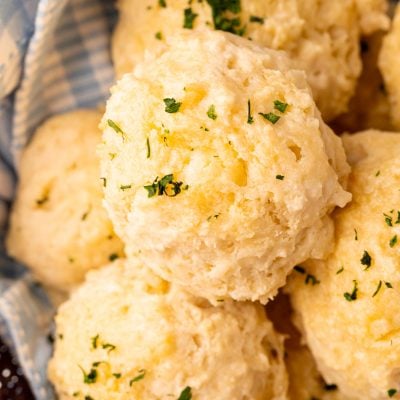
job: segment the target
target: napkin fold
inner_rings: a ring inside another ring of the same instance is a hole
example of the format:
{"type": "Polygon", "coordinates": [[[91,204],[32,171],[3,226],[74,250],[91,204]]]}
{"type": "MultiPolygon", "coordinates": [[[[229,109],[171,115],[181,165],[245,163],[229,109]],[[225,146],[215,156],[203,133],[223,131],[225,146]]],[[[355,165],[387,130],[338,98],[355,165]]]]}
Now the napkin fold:
{"type": "Polygon", "coordinates": [[[99,106],[107,99],[114,77],[110,54],[110,35],[116,16],[115,6],[111,0],[8,0],[0,2],[0,334],[17,357],[37,400],[55,400],[54,393],[47,379],[47,362],[51,352],[51,344],[48,339],[54,310],[43,291],[24,267],[7,257],[4,248],[4,242],[8,214],[18,176],[18,165],[21,153],[39,124],[51,115],[78,108],[99,106]]]}

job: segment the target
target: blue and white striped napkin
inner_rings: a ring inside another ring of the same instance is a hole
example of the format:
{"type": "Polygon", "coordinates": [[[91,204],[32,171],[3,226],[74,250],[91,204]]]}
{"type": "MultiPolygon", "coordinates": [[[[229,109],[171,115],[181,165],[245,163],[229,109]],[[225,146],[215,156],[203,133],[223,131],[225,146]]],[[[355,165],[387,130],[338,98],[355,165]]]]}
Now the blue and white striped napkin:
{"type": "Polygon", "coordinates": [[[97,106],[105,101],[114,78],[109,49],[111,31],[116,14],[112,0],[5,0],[0,2],[0,333],[15,352],[37,400],[54,400],[54,394],[46,378],[47,361],[51,351],[50,344],[47,339],[54,310],[42,291],[22,266],[16,264],[5,255],[3,243],[7,217],[18,174],[18,162],[21,151],[27,144],[35,128],[45,119],[51,115],[77,108],[97,106]]]}

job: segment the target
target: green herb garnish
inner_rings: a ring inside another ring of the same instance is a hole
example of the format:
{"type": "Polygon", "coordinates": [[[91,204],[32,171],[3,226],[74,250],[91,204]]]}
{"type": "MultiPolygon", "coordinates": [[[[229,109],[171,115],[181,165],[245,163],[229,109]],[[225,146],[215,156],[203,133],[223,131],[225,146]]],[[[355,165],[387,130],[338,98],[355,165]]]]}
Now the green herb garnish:
{"type": "Polygon", "coordinates": [[[339,387],[335,384],[325,384],[324,386],[324,390],[329,391],[336,391],[338,388],[339,387]]]}
{"type": "Polygon", "coordinates": [[[347,292],[344,293],[344,297],[347,301],[352,302],[350,301],[355,301],[357,298],[358,288],[358,284],[356,280],[353,280],[354,285],[353,290],[351,293],[347,292]]]}
{"type": "Polygon", "coordinates": [[[356,229],[354,229],[354,235],[355,233],[354,240],[358,241],[358,233],[356,229]]]}
{"type": "Polygon", "coordinates": [[[112,262],[119,258],[119,255],[117,253],[113,253],[109,255],[109,261],[112,262]]]}
{"type": "Polygon", "coordinates": [[[392,216],[390,216],[384,213],[383,216],[384,214],[385,219],[385,223],[390,227],[394,226],[393,225],[392,220],[392,216]]]}
{"type": "Polygon", "coordinates": [[[390,239],[390,240],[389,244],[392,249],[397,243],[397,235],[396,235],[394,236],[390,239]]]}
{"type": "Polygon", "coordinates": [[[133,186],[131,185],[120,185],[120,189],[123,191],[124,191],[131,188],[133,186]]]}
{"type": "Polygon", "coordinates": [[[195,13],[194,13],[190,7],[185,9],[184,10],[184,19],[183,28],[188,29],[193,29],[193,23],[196,18],[199,15],[195,13]]]}
{"type": "Polygon", "coordinates": [[[215,30],[220,30],[228,32],[242,36],[245,31],[245,27],[242,27],[240,18],[236,16],[232,18],[230,14],[239,14],[241,10],[240,0],[207,0],[207,2],[210,6],[212,10],[212,14],[214,26],[215,30]]]}
{"type": "MultiPolygon", "coordinates": [[[[145,185],[144,188],[148,193],[148,197],[152,197],[158,195],[160,196],[165,195],[169,197],[174,197],[181,193],[181,189],[183,182],[174,181],[174,177],[172,173],[168,175],[166,175],[161,179],[159,181],[157,176],[151,185],[145,185]]],[[[188,188],[188,184],[182,189],[187,190],[188,188]]]]}
{"type": "Polygon", "coordinates": [[[103,181],[103,187],[106,187],[107,185],[107,179],[104,177],[99,178],[103,181]]]}
{"type": "Polygon", "coordinates": [[[151,151],[149,139],[148,137],[146,140],[147,153],[146,157],[149,158],[150,158],[151,154],[151,151]]]}
{"type": "Polygon", "coordinates": [[[98,344],[99,334],[98,334],[92,338],[91,339],[92,347],[93,349],[97,349],[98,344]]]}
{"type": "Polygon", "coordinates": [[[126,137],[125,133],[124,132],[117,123],[110,119],[108,119],[107,122],[109,126],[110,127],[117,133],[121,135],[123,139],[123,141],[126,137]]]}
{"type": "Polygon", "coordinates": [[[260,115],[267,120],[273,124],[276,124],[279,120],[280,118],[281,117],[271,112],[269,113],[259,113],[259,115],[260,115]]]}
{"type": "Polygon", "coordinates": [[[393,397],[397,392],[397,390],[393,388],[389,389],[387,392],[389,397],[393,397]]]}
{"type": "Polygon", "coordinates": [[[276,179],[279,180],[284,180],[285,177],[282,175],[276,175],[276,179]]]}
{"type": "Polygon", "coordinates": [[[85,371],[82,367],[79,366],[83,374],[83,380],[85,384],[91,384],[96,382],[97,378],[97,370],[93,368],[87,374],[85,371]]]}
{"type": "Polygon", "coordinates": [[[280,101],[279,100],[275,100],[274,103],[274,108],[283,113],[285,112],[288,106],[288,104],[280,101]]]}
{"type": "Polygon", "coordinates": [[[252,115],[251,114],[251,105],[250,100],[248,100],[247,105],[248,116],[247,121],[248,124],[252,124],[254,123],[254,119],[252,115]]]}
{"type": "Polygon", "coordinates": [[[388,288],[391,288],[392,290],[393,287],[391,283],[389,282],[385,282],[385,286],[388,288]]]}
{"type": "Polygon", "coordinates": [[[178,112],[182,103],[181,102],[177,102],[174,98],[164,98],[163,100],[165,104],[165,112],[170,113],[174,113],[178,112]]]}
{"type": "Polygon", "coordinates": [[[115,350],[116,348],[116,346],[112,344],[108,343],[104,343],[106,344],[102,344],[102,348],[106,350],[109,354],[110,352],[115,350]]]}
{"type": "Polygon", "coordinates": [[[178,398],[178,400],[191,400],[192,398],[192,396],[191,387],[188,386],[183,390],[178,398]]]}
{"type": "Polygon", "coordinates": [[[294,269],[297,272],[303,275],[307,275],[305,277],[304,283],[307,285],[311,283],[312,287],[313,286],[320,283],[320,282],[314,275],[307,273],[307,272],[303,267],[299,266],[295,266],[294,269]]]}
{"type": "Polygon", "coordinates": [[[365,270],[369,269],[371,265],[372,259],[368,252],[365,249],[362,258],[360,260],[361,264],[366,266],[365,270]]]}
{"type": "Polygon", "coordinates": [[[305,274],[306,272],[304,268],[300,266],[295,266],[294,269],[295,271],[301,274],[305,274]]]}
{"type": "Polygon", "coordinates": [[[155,38],[158,40],[162,40],[162,34],[160,31],[155,34],[155,38]]]}
{"type": "Polygon", "coordinates": [[[343,272],[344,271],[344,267],[343,266],[336,272],[336,276],[337,275],[343,272]]]}
{"type": "Polygon", "coordinates": [[[167,7],[166,0],[158,0],[158,3],[160,7],[165,8],[167,7]]]}
{"type": "Polygon", "coordinates": [[[380,280],[376,289],[372,296],[373,297],[375,297],[378,293],[380,290],[382,286],[382,281],[380,280]]]}
{"type": "Polygon", "coordinates": [[[132,384],[141,380],[145,377],[146,371],[143,369],[142,369],[138,371],[139,373],[138,375],[129,381],[129,386],[132,386],[132,384]]]}
{"type": "Polygon", "coordinates": [[[81,220],[84,221],[85,221],[90,213],[91,211],[91,207],[92,209],[91,205],[90,205],[88,210],[83,214],[82,213],[81,220]]]}
{"type": "Polygon", "coordinates": [[[215,106],[213,105],[211,105],[208,110],[207,113],[207,115],[210,119],[215,120],[217,119],[217,115],[216,113],[215,106]]]}
{"type": "Polygon", "coordinates": [[[264,18],[252,15],[251,14],[249,21],[250,19],[250,22],[258,23],[263,24],[264,22],[264,18]]]}
{"type": "Polygon", "coordinates": [[[113,376],[117,379],[121,378],[122,374],[120,373],[113,373],[113,376]]]}
{"type": "Polygon", "coordinates": [[[320,282],[315,276],[311,274],[307,274],[305,279],[305,283],[307,286],[310,282],[312,286],[319,284],[320,282]]]}
{"type": "Polygon", "coordinates": [[[207,219],[208,223],[212,218],[217,219],[218,219],[218,218],[220,214],[214,214],[216,215],[209,216],[207,219]]]}

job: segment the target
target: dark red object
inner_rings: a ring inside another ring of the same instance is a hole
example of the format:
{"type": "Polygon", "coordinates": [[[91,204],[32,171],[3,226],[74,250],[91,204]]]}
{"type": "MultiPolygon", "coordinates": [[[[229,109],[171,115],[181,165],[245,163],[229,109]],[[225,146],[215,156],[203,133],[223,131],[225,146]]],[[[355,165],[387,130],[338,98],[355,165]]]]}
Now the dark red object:
{"type": "Polygon", "coordinates": [[[20,367],[17,359],[11,355],[9,349],[0,338],[0,400],[35,400],[28,383],[27,382],[20,367]]]}

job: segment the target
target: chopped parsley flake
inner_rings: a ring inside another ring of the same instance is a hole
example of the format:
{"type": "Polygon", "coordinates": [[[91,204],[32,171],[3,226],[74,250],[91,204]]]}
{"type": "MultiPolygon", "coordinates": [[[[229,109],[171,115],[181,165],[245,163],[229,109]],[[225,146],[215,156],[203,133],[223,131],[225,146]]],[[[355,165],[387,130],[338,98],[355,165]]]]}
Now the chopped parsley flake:
{"type": "Polygon", "coordinates": [[[312,286],[319,284],[320,282],[315,276],[311,274],[307,274],[305,279],[305,283],[307,286],[310,282],[312,286]]]}
{"type": "Polygon", "coordinates": [[[215,120],[217,119],[217,115],[216,113],[215,106],[213,105],[211,105],[208,110],[207,113],[207,115],[210,119],[215,120]]]}
{"type": "Polygon", "coordinates": [[[324,387],[325,390],[328,391],[335,391],[339,388],[338,387],[336,384],[325,384],[324,387]]]}
{"type": "Polygon", "coordinates": [[[358,241],[358,233],[356,229],[354,229],[354,235],[355,233],[354,240],[358,241]]]}
{"type": "Polygon", "coordinates": [[[92,209],[91,205],[90,205],[88,210],[81,216],[81,220],[84,221],[86,220],[91,211],[91,207],[92,209]]]}
{"type": "Polygon", "coordinates": [[[264,19],[261,17],[256,16],[252,15],[251,14],[249,21],[250,19],[250,22],[258,23],[262,24],[264,23],[264,19]]]}
{"type": "Polygon", "coordinates": [[[279,180],[284,180],[285,177],[282,175],[276,175],[276,179],[279,180]]]}
{"type": "Polygon", "coordinates": [[[99,334],[97,334],[97,335],[92,338],[91,337],[92,349],[97,349],[98,345],[99,334]]]}
{"type": "Polygon", "coordinates": [[[167,7],[166,0],[158,0],[158,3],[160,7],[165,8],[167,7]]]}
{"type": "Polygon", "coordinates": [[[388,288],[391,288],[392,290],[393,287],[391,283],[389,282],[385,282],[385,286],[388,288]]]}
{"type": "Polygon", "coordinates": [[[387,391],[389,397],[393,397],[395,394],[396,396],[397,390],[392,388],[387,391]]]}
{"type": "Polygon", "coordinates": [[[343,266],[336,272],[336,276],[337,275],[343,272],[344,271],[344,267],[343,266]]]}
{"type": "Polygon", "coordinates": [[[148,196],[149,198],[155,196],[157,194],[158,188],[158,184],[157,180],[159,178],[156,178],[156,180],[150,185],[145,185],[144,188],[148,192],[148,196]]]}
{"type": "Polygon", "coordinates": [[[362,258],[360,260],[361,264],[366,266],[365,270],[369,269],[371,265],[372,259],[368,252],[365,249],[362,258]]]}
{"type": "Polygon", "coordinates": [[[378,170],[375,175],[377,178],[380,174],[380,170],[378,170]]]}
{"type": "Polygon", "coordinates": [[[385,219],[385,223],[390,227],[394,226],[393,225],[392,220],[392,216],[390,216],[384,213],[383,216],[384,214],[385,219]]]}
{"type": "Polygon", "coordinates": [[[220,214],[214,214],[216,215],[210,216],[207,218],[207,221],[209,221],[213,218],[216,219],[218,219],[218,218],[220,214]]]}
{"type": "Polygon", "coordinates": [[[212,10],[213,23],[216,30],[220,30],[228,32],[242,36],[245,31],[245,27],[241,27],[241,21],[239,17],[231,17],[229,13],[235,14],[239,14],[241,10],[240,0],[207,0],[207,2],[210,6],[212,10]]]}
{"type": "Polygon", "coordinates": [[[119,258],[119,255],[117,253],[113,253],[109,255],[109,261],[112,262],[119,258]]]}
{"type": "Polygon", "coordinates": [[[250,100],[248,100],[247,105],[248,115],[247,122],[248,124],[252,124],[254,123],[254,119],[252,115],[251,114],[251,105],[250,100]]]}
{"type": "Polygon", "coordinates": [[[184,10],[184,21],[183,28],[188,29],[193,29],[193,23],[196,18],[199,15],[195,13],[194,13],[190,7],[185,9],[184,10]]]}
{"type": "Polygon", "coordinates": [[[129,386],[132,386],[132,384],[141,380],[145,377],[146,371],[142,369],[138,371],[139,373],[138,375],[129,381],[129,386]]]}
{"type": "Polygon", "coordinates": [[[347,292],[344,293],[344,297],[347,301],[352,302],[350,301],[355,301],[357,298],[358,288],[358,284],[356,280],[353,280],[354,285],[353,290],[351,293],[347,292]]]}
{"type": "Polygon", "coordinates": [[[121,378],[122,374],[120,373],[113,373],[113,376],[117,379],[121,378]]]}
{"type": "Polygon", "coordinates": [[[162,40],[162,32],[158,31],[160,32],[158,32],[155,34],[155,38],[158,40],[162,40]]]}
{"type": "Polygon", "coordinates": [[[112,344],[108,343],[104,343],[106,344],[102,344],[102,348],[106,350],[107,350],[108,354],[109,353],[117,348],[116,347],[116,346],[112,344]]]}
{"type": "Polygon", "coordinates": [[[281,117],[271,112],[269,113],[259,113],[259,115],[260,115],[267,120],[273,124],[276,124],[279,120],[280,118],[281,117]]]}
{"type": "Polygon", "coordinates": [[[107,179],[104,177],[99,178],[103,181],[103,187],[106,187],[107,185],[107,179]]]}
{"type": "Polygon", "coordinates": [[[378,293],[380,290],[382,286],[382,281],[380,280],[376,289],[372,296],[373,297],[375,297],[378,293]]]}
{"type": "Polygon", "coordinates": [[[86,373],[83,368],[79,366],[83,374],[83,380],[85,384],[91,384],[96,382],[97,378],[97,370],[93,368],[88,372],[90,373],[86,373]]]}
{"type": "Polygon", "coordinates": [[[131,185],[120,185],[120,189],[124,191],[131,188],[133,186],[131,185]]]}
{"type": "Polygon", "coordinates": [[[400,211],[398,211],[397,214],[397,219],[395,223],[396,224],[400,224],[400,211]]]}
{"type": "Polygon", "coordinates": [[[306,272],[304,268],[300,266],[295,266],[294,269],[295,271],[301,274],[305,274],[306,272]]]}
{"type": "Polygon", "coordinates": [[[151,151],[149,139],[148,137],[146,140],[147,153],[146,157],[149,158],[150,158],[151,154],[151,151]]]}
{"type": "Polygon", "coordinates": [[[396,235],[392,237],[389,243],[389,244],[392,249],[397,243],[397,235],[396,235]]]}
{"type": "Polygon", "coordinates": [[[304,282],[307,285],[311,283],[312,287],[313,286],[320,283],[320,282],[314,275],[307,273],[305,269],[303,267],[299,266],[295,266],[294,269],[297,272],[303,275],[306,275],[304,282]]]}
{"type": "Polygon", "coordinates": [[[183,390],[178,398],[178,400],[191,400],[192,398],[192,396],[191,387],[188,386],[183,390]]]}
{"type": "MultiPolygon", "coordinates": [[[[157,195],[160,196],[165,195],[169,197],[174,197],[181,193],[181,189],[183,182],[174,181],[174,177],[172,173],[168,175],[166,175],[161,179],[159,181],[157,176],[151,185],[145,185],[144,188],[148,193],[148,198],[153,197],[157,195]]],[[[182,189],[187,190],[188,188],[188,184],[182,189]]]]}
{"type": "Polygon", "coordinates": [[[123,140],[127,137],[126,136],[124,132],[117,123],[110,119],[109,120],[108,118],[107,123],[114,131],[122,136],[123,140]]]}
{"type": "Polygon", "coordinates": [[[279,100],[275,100],[274,103],[274,108],[283,113],[285,112],[288,106],[288,104],[280,101],[279,100]]]}
{"type": "Polygon", "coordinates": [[[94,400],[91,396],[87,395],[85,395],[84,400],[94,400]]]}
{"type": "Polygon", "coordinates": [[[92,366],[97,368],[100,364],[108,364],[108,362],[104,361],[97,361],[99,362],[94,362],[92,365],[92,366]]]}
{"type": "Polygon", "coordinates": [[[164,98],[163,100],[165,104],[165,112],[170,113],[174,113],[178,112],[182,103],[181,102],[177,102],[174,98],[164,98]]]}

